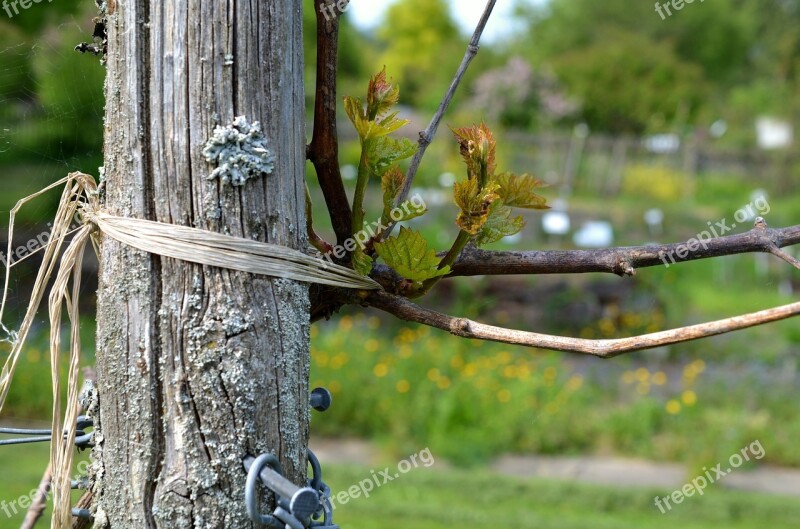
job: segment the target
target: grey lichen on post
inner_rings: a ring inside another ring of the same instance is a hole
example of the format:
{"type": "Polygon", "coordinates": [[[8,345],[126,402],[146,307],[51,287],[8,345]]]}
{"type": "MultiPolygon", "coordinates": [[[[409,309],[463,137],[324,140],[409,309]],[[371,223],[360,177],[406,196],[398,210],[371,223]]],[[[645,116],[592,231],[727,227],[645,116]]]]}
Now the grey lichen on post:
{"type": "Polygon", "coordinates": [[[242,186],[248,179],[265,174],[270,174],[274,167],[274,157],[267,147],[267,140],[261,129],[260,123],[256,121],[251,124],[244,116],[238,116],[231,125],[215,128],[211,137],[206,144],[203,150],[203,155],[208,162],[217,164],[217,168],[212,171],[208,178],[210,181],[218,177],[222,183],[229,183],[234,186],[242,186]]]}

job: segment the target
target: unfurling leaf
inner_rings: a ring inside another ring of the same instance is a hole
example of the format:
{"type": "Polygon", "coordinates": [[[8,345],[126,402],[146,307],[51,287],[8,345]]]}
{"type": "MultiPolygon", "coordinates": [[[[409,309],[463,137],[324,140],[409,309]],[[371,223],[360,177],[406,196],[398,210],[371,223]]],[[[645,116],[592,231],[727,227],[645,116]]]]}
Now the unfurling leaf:
{"type": "Polygon", "coordinates": [[[345,111],[362,141],[370,128],[370,122],[368,119],[362,103],[360,99],[347,96],[344,99],[344,105],[345,111]]]}
{"type": "Polygon", "coordinates": [[[362,142],[372,139],[381,137],[392,133],[410,122],[404,119],[397,119],[397,112],[388,115],[382,118],[377,118],[374,120],[370,120],[361,100],[347,96],[344,100],[345,111],[355,128],[362,142]]]}
{"type": "Polygon", "coordinates": [[[403,184],[405,177],[401,170],[396,166],[394,166],[382,175],[382,181],[383,203],[384,207],[381,222],[385,226],[419,217],[427,213],[427,209],[424,203],[417,203],[416,198],[399,205],[395,207],[394,202],[403,184]]]}
{"type": "Polygon", "coordinates": [[[402,227],[397,237],[391,237],[383,242],[375,243],[375,249],[378,255],[396,272],[404,278],[414,281],[422,281],[447,274],[450,270],[449,266],[445,266],[441,270],[437,268],[440,261],[433,249],[429,247],[427,242],[418,232],[402,227]]]}
{"type": "Polygon", "coordinates": [[[525,222],[522,216],[511,217],[512,211],[510,207],[503,205],[501,201],[496,201],[491,205],[488,218],[474,239],[475,246],[480,246],[498,241],[504,237],[518,233],[524,228],[525,222]]]}
{"type": "Polygon", "coordinates": [[[468,168],[468,175],[470,179],[478,179],[483,186],[493,174],[496,168],[496,142],[491,131],[485,124],[481,124],[452,130],[460,146],[460,152],[468,168]]]}
{"type": "Polygon", "coordinates": [[[504,173],[497,176],[494,180],[500,187],[497,192],[502,200],[504,205],[512,207],[531,209],[550,209],[546,202],[546,198],[536,194],[534,190],[541,187],[545,187],[547,185],[532,176],[526,174],[519,176],[509,173],[504,173]]]}
{"type": "Polygon", "coordinates": [[[359,273],[366,276],[371,272],[372,268],[373,262],[372,258],[365,254],[362,248],[358,247],[353,251],[352,257],[352,261],[354,269],[359,273]]]}
{"type": "Polygon", "coordinates": [[[499,197],[496,192],[497,186],[494,184],[490,184],[481,189],[477,180],[472,179],[461,182],[454,183],[454,196],[455,202],[461,210],[455,222],[459,227],[470,234],[475,235],[481,228],[488,218],[491,204],[499,197]]]}
{"type": "Polygon", "coordinates": [[[397,113],[393,113],[379,122],[377,121],[368,121],[361,137],[363,141],[365,141],[386,136],[396,131],[410,122],[407,120],[396,118],[397,113]]]}
{"type": "Polygon", "coordinates": [[[372,121],[382,115],[399,102],[399,87],[391,85],[386,79],[386,71],[384,66],[383,70],[370,79],[368,87],[367,106],[368,115],[372,121]]]}
{"type": "Polygon", "coordinates": [[[367,151],[367,161],[369,169],[372,175],[379,178],[397,162],[413,156],[417,149],[417,144],[412,142],[408,138],[396,139],[387,136],[383,136],[369,143],[367,151]]]}
{"type": "Polygon", "coordinates": [[[404,173],[396,166],[383,173],[381,180],[381,185],[383,196],[383,201],[385,213],[388,215],[392,208],[394,201],[402,187],[405,177],[404,173]]]}

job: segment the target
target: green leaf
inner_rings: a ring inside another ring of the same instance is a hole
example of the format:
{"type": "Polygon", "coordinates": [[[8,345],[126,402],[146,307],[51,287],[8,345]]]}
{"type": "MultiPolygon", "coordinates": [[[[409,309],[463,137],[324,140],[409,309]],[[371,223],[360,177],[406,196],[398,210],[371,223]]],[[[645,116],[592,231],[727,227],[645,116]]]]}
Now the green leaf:
{"type": "Polygon", "coordinates": [[[449,266],[438,269],[440,259],[436,257],[435,251],[429,247],[427,242],[420,233],[406,228],[402,227],[397,237],[391,237],[380,243],[375,243],[375,249],[378,255],[394,270],[403,277],[413,281],[422,281],[447,274],[450,270],[449,266]]]}
{"type": "Polygon", "coordinates": [[[410,122],[409,120],[396,118],[398,113],[395,112],[378,121],[373,121],[369,122],[370,126],[367,130],[364,138],[366,140],[388,135],[398,130],[410,122]]]}
{"type": "Polygon", "coordinates": [[[469,179],[462,182],[456,182],[454,186],[454,199],[456,204],[461,210],[456,220],[457,225],[463,230],[472,235],[476,235],[488,218],[491,204],[499,197],[496,192],[497,186],[494,184],[489,184],[484,189],[480,189],[477,179],[469,179]]]}
{"type": "Polygon", "coordinates": [[[365,254],[361,248],[357,247],[354,251],[352,255],[352,260],[354,269],[359,273],[366,276],[371,272],[372,268],[373,262],[372,258],[365,254]]]}
{"type": "Polygon", "coordinates": [[[476,236],[474,242],[476,246],[480,246],[495,242],[507,236],[513,235],[520,232],[525,227],[525,222],[522,216],[510,217],[513,211],[510,207],[503,205],[501,201],[496,201],[491,206],[488,218],[476,236]]]}
{"type": "Polygon", "coordinates": [[[410,220],[425,215],[428,210],[424,207],[416,208],[401,205],[394,209],[393,209],[390,217],[392,222],[401,222],[410,220]]]}
{"type": "Polygon", "coordinates": [[[417,149],[417,144],[412,142],[408,138],[397,139],[391,138],[386,135],[368,143],[367,160],[368,166],[371,174],[379,178],[397,162],[413,156],[417,149]]]}
{"type": "Polygon", "coordinates": [[[531,209],[550,209],[546,202],[546,198],[536,194],[533,190],[546,186],[546,184],[532,176],[526,174],[519,176],[509,173],[504,173],[497,176],[494,180],[499,186],[497,192],[502,200],[504,205],[512,207],[531,209]]]}

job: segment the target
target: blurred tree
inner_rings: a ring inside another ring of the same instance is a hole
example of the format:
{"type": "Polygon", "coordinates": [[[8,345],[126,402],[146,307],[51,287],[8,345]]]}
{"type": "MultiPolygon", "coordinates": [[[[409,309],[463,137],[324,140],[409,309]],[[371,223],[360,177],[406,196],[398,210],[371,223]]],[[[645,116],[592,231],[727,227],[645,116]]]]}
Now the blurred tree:
{"type": "Polygon", "coordinates": [[[5,19],[8,15],[8,24],[18,28],[29,35],[35,35],[46,27],[54,24],[68,14],[74,14],[80,11],[85,11],[87,6],[93,8],[92,3],[85,0],[64,0],[57,2],[40,3],[40,0],[25,9],[18,5],[14,6],[12,1],[7,2],[11,16],[4,10],[0,11],[0,15],[5,19]]]}
{"type": "Polygon", "coordinates": [[[0,102],[0,119],[10,119],[19,112],[17,106],[32,97],[33,82],[30,70],[30,56],[31,46],[28,41],[28,37],[23,30],[4,20],[0,20],[0,50],[4,50],[0,55],[0,102]]]}
{"type": "Polygon", "coordinates": [[[42,152],[51,151],[60,157],[96,151],[103,141],[102,119],[104,106],[103,85],[105,71],[98,58],[76,52],[74,48],[77,43],[91,39],[91,16],[87,15],[82,25],[74,24],[64,25],[40,37],[39,41],[44,44],[44,51],[35,50],[31,57],[31,66],[35,79],[40,125],[36,138],[30,139],[35,143],[30,147],[42,152]]]}
{"type": "Polygon", "coordinates": [[[678,116],[691,116],[702,102],[706,91],[701,70],[697,66],[681,61],[669,46],[661,45],[643,35],[608,29],[604,39],[585,48],[562,54],[552,61],[558,75],[583,105],[582,116],[592,129],[620,133],[644,133],[653,123],[659,126],[672,121],[678,116]],[[631,53],[631,50],[649,50],[646,54],[631,53]]]}
{"type": "Polygon", "coordinates": [[[752,52],[758,41],[764,16],[756,13],[756,2],[749,0],[730,0],[711,3],[684,4],[684,8],[663,19],[651,3],[633,3],[623,0],[596,2],[589,0],[553,0],[547,4],[519,7],[519,14],[530,21],[531,31],[521,34],[513,48],[536,64],[553,64],[571,93],[583,99],[586,120],[599,130],[642,132],[650,124],[667,122],[677,115],[678,106],[688,104],[679,115],[696,117],[703,106],[714,104],[721,108],[731,87],[753,78],[750,63],[752,52]]]}
{"type": "Polygon", "coordinates": [[[390,6],[378,31],[378,36],[385,48],[380,61],[398,82],[402,88],[404,101],[410,104],[434,109],[442,93],[437,87],[447,85],[454,70],[463,55],[464,44],[461,40],[458,29],[449,12],[447,0],[400,0],[390,6]]]}
{"type": "Polygon", "coordinates": [[[564,94],[554,75],[544,69],[536,70],[526,61],[518,56],[511,56],[505,65],[487,71],[478,77],[471,87],[473,94],[468,104],[469,108],[483,113],[483,119],[511,128],[534,129],[554,124],[577,113],[580,107],[564,94]]]}
{"type": "MultiPolygon", "coordinates": [[[[730,83],[742,78],[744,65],[757,34],[758,18],[751,17],[751,9],[743,10],[734,9],[733,0],[710,3],[685,4],[681,11],[672,11],[672,15],[662,19],[651,3],[631,2],[627,0],[608,0],[601,2],[590,0],[553,0],[545,5],[521,8],[521,13],[529,18],[532,26],[529,39],[523,39],[522,44],[540,59],[551,59],[565,53],[602,43],[610,30],[621,30],[649,37],[660,45],[671,44],[679,59],[696,64],[702,68],[705,76],[711,81],[730,83]]],[[[650,48],[635,49],[631,52],[648,53],[650,48]]]]}
{"type": "Polygon", "coordinates": [[[79,54],[74,49],[79,42],[90,41],[96,9],[92,2],[84,2],[79,14],[65,14],[63,9],[47,12],[47,4],[37,5],[7,21],[0,19],[0,115],[14,142],[19,148],[0,152],[0,161],[18,161],[27,157],[38,162],[43,156],[64,161],[74,156],[84,157],[90,153],[96,158],[102,139],[103,92],[102,83],[105,74],[98,58],[79,54]],[[17,23],[30,12],[46,11],[48,25],[27,30],[25,24],[17,23]]]}

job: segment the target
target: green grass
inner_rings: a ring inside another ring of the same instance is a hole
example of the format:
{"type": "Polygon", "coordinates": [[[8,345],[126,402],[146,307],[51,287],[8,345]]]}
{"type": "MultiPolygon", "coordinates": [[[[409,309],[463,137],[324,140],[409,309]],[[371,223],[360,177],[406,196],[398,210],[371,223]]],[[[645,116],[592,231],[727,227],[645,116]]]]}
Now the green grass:
{"type": "MultiPolygon", "coordinates": [[[[3,478],[0,482],[0,529],[17,529],[21,525],[27,509],[20,506],[19,498],[25,496],[30,497],[31,493],[36,489],[47,466],[49,459],[49,443],[37,443],[36,444],[5,446],[0,447],[0,466],[3,478]]],[[[38,523],[37,527],[45,528],[50,526],[49,517],[52,511],[52,503],[44,516],[38,523]]],[[[76,462],[88,459],[88,452],[76,455],[76,462]]],[[[79,491],[73,491],[73,502],[77,502],[81,494],[79,491]]]]}
{"type": "MultiPolygon", "coordinates": [[[[480,471],[425,469],[419,468],[374,490],[369,498],[358,497],[336,508],[333,520],[343,528],[360,529],[441,529],[466,526],[472,529],[511,527],[547,529],[675,529],[706,529],[714,527],[732,529],[795,528],[800,517],[800,506],[795,498],[770,496],[730,491],[718,487],[707,489],[706,495],[690,497],[664,515],[653,505],[656,494],[663,497],[672,491],[605,487],[545,480],[523,480],[499,476],[480,471]]],[[[342,490],[370,476],[369,470],[342,466],[326,466],[325,476],[334,491],[342,490]]]]}
{"type": "MultiPolygon", "coordinates": [[[[730,491],[713,485],[707,489],[705,495],[689,497],[664,515],[654,505],[655,495],[663,497],[672,492],[668,490],[606,487],[539,479],[527,480],[500,476],[481,470],[442,469],[438,465],[432,468],[419,467],[373,490],[369,498],[356,497],[336,507],[333,520],[342,527],[352,529],[443,529],[459,527],[495,529],[501,527],[535,527],[541,529],[674,529],[705,529],[715,527],[730,529],[794,528],[800,516],[800,505],[795,498],[730,491]]],[[[36,487],[46,464],[48,451],[46,444],[0,448],[0,465],[4,479],[0,481],[0,500],[8,504],[36,487]]],[[[324,478],[335,494],[372,476],[369,468],[356,466],[324,465],[324,478]]],[[[21,508],[15,516],[7,517],[0,504],[0,529],[17,529],[24,515],[21,508]]],[[[38,523],[42,527],[48,527],[46,518],[38,523]]]]}

